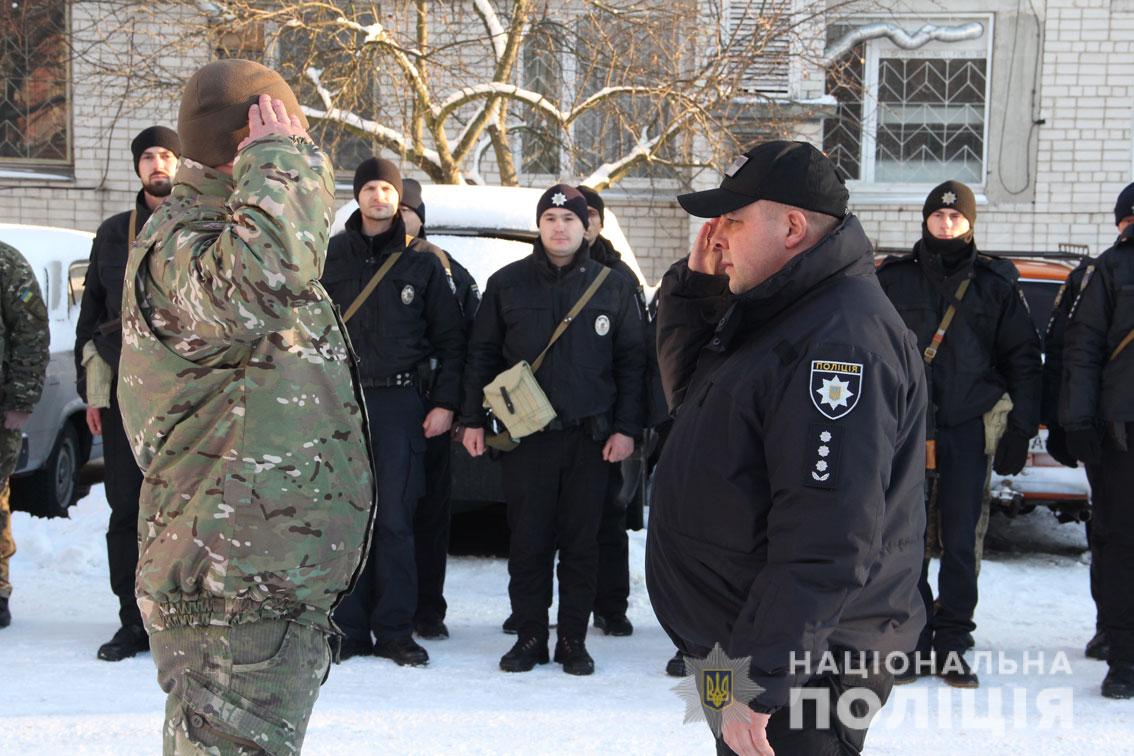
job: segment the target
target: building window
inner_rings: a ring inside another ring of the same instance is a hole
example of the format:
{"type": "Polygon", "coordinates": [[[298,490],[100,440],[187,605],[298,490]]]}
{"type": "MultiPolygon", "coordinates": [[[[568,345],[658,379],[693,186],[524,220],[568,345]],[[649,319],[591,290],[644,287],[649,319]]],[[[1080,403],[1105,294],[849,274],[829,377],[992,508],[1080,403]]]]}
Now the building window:
{"type": "MultiPolygon", "coordinates": [[[[870,183],[905,184],[934,184],[950,178],[977,185],[984,184],[988,113],[987,102],[991,30],[991,19],[983,19],[981,36],[954,42],[931,41],[913,49],[901,48],[885,35],[859,43],[827,70],[827,92],[837,100],[836,116],[824,120],[824,148],[850,179],[870,183]]],[[[829,29],[828,46],[854,30],[854,26],[834,26],[829,29]]],[[[912,36],[925,22],[920,19],[895,24],[912,36]]]]}
{"type": "Polygon", "coordinates": [[[19,167],[52,166],[69,163],[71,159],[71,139],[69,109],[67,23],[67,0],[10,0],[0,4],[0,140],[0,164],[19,167]]]}
{"type": "Polygon", "coordinates": [[[726,40],[732,50],[745,53],[752,61],[740,76],[739,87],[741,92],[781,98],[789,95],[792,63],[791,37],[793,32],[792,0],[730,0],[727,4],[726,40]]]}

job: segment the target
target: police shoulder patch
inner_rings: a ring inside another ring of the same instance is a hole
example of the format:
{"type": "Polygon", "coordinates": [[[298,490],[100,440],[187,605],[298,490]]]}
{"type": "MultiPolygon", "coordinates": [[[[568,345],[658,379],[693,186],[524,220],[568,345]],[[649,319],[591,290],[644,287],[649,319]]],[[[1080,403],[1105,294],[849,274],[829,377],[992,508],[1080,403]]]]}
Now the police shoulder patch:
{"type": "Polygon", "coordinates": [[[864,364],[829,360],[814,360],[811,364],[809,395],[815,408],[824,416],[831,420],[837,420],[849,414],[857,405],[861,394],[864,364]]]}

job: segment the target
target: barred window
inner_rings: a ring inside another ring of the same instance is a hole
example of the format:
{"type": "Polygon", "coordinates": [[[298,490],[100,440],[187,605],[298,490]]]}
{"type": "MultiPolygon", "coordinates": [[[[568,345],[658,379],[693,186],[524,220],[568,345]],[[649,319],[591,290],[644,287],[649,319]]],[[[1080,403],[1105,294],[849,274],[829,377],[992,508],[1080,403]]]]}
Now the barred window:
{"type": "Polygon", "coordinates": [[[0,78],[3,87],[0,93],[0,163],[10,166],[56,165],[69,163],[71,159],[71,133],[68,84],[69,60],[67,41],[68,0],[9,0],[0,4],[0,78]]]}
{"type": "MultiPolygon", "coordinates": [[[[827,71],[827,90],[837,101],[836,117],[824,119],[824,149],[851,179],[872,183],[932,184],[949,178],[976,184],[984,182],[987,127],[988,40],[991,31],[986,24],[982,37],[957,43],[932,42],[912,50],[902,49],[883,37],[858,44],[827,71]]],[[[855,28],[843,26],[829,29],[829,44],[855,28]]],[[[920,22],[902,23],[914,31],[920,22]]]]}

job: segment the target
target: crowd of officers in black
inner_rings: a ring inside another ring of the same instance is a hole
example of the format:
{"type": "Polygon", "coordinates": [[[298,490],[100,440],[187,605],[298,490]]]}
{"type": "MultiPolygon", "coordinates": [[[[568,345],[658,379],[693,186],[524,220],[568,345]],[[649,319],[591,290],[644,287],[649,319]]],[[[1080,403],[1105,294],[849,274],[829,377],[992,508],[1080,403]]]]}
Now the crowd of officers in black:
{"type": "MultiPolygon", "coordinates": [[[[421,186],[387,160],[371,158],[358,165],[352,187],[359,206],[330,244],[321,283],[342,311],[359,362],[373,439],[381,505],[366,570],[333,617],[345,633],[339,657],[378,655],[408,666],[428,664],[428,652],[413,639],[446,639],[444,582],[449,533],[452,438],[475,457],[486,452],[483,388],[501,370],[540,353],[555,328],[605,266],[614,271],[548,354],[536,376],[557,415],[552,424],[501,456],[510,530],[509,591],[512,613],[503,626],[518,639],[499,664],[506,671],[525,671],[548,661],[549,619],[557,552],[560,601],[554,658],[571,674],[590,674],[595,666],[584,645],[590,617],[606,635],[630,636],[627,522],[618,463],[630,456],[646,427],[664,427],[669,419],[659,381],[652,323],[639,280],[603,235],[604,202],[593,189],[556,184],[543,194],[536,209],[539,234],[530,255],[495,272],[483,294],[461,263],[427,240],[421,186]]],[[[1093,491],[1091,591],[1098,607],[1098,632],[1085,651],[1111,665],[1103,693],[1117,697],[1134,696],[1134,515],[1127,493],[1133,487],[1134,349],[1126,350],[1134,331],[1134,184],[1123,190],[1114,209],[1119,240],[1098,258],[1085,259],[1062,288],[1043,342],[1035,330],[1012,263],[979,253],[974,235],[978,204],[970,188],[949,180],[930,191],[923,208],[922,237],[909,254],[889,257],[877,268],[879,282],[921,350],[930,388],[927,506],[941,562],[935,599],[925,560],[919,585],[928,619],[901,683],[932,673],[961,688],[980,684],[962,654],[972,646],[977,596],[978,527],[990,468],[1005,476],[1021,472],[1041,421],[1048,426],[1047,450],[1066,466],[1084,462],[1093,491]]],[[[142,186],[134,209],[109,218],[95,235],[74,348],[83,395],[84,347],[90,342],[114,374],[117,364],[122,277],[130,242],[168,190],[180,148],[174,131],[152,126],[136,136],[131,149],[142,186]]],[[[90,430],[103,435],[110,518],[107,539],[112,588],[121,601],[121,628],[97,655],[112,662],[148,648],[133,595],[139,474],[126,441],[112,386],[109,405],[88,410],[90,430]]],[[[675,677],[686,671],[680,652],[665,667],[675,677]]]]}

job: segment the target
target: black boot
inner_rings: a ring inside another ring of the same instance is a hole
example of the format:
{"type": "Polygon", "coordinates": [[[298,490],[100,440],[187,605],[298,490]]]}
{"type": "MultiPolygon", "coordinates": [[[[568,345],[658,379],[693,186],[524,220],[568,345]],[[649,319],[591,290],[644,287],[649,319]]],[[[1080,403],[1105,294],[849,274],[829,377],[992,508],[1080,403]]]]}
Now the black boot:
{"type": "Polygon", "coordinates": [[[529,635],[522,635],[508,652],[502,656],[499,663],[500,669],[506,672],[525,672],[530,671],[538,664],[546,664],[549,660],[547,645],[547,639],[529,635]]]}
{"type": "Polygon", "coordinates": [[[598,629],[603,631],[605,635],[612,636],[630,636],[633,632],[633,626],[625,614],[602,615],[595,611],[594,618],[594,626],[598,629]]]}
{"type": "Polygon", "coordinates": [[[429,640],[440,640],[449,638],[449,632],[445,624],[442,620],[423,619],[414,621],[414,631],[419,637],[429,640]]]}
{"type": "Polygon", "coordinates": [[[1086,657],[1098,660],[1106,661],[1109,650],[1109,644],[1104,631],[1098,630],[1092,638],[1086,645],[1084,651],[1086,657]]]}
{"type": "Polygon", "coordinates": [[[393,660],[400,666],[426,666],[430,660],[426,650],[409,636],[377,642],[374,647],[374,655],[393,660]]]}
{"type": "Polygon", "coordinates": [[[938,653],[936,661],[937,668],[936,673],[948,685],[959,688],[979,688],[979,678],[964,658],[962,651],[955,650],[951,651],[938,653]]]}
{"type": "Polygon", "coordinates": [[[339,650],[338,662],[343,662],[353,657],[364,656],[374,656],[374,645],[368,640],[363,640],[348,638],[343,638],[339,650]]]}
{"type": "Polygon", "coordinates": [[[502,629],[505,634],[514,635],[518,634],[518,626],[514,614],[510,614],[507,619],[503,622],[502,629]]]}
{"type": "Polygon", "coordinates": [[[111,640],[99,647],[96,658],[107,661],[118,661],[135,656],[138,652],[149,651],[149,639],[144,628],[134,625],[120,627],[111,640]]]}
{"type": "Polygon", "coordinates": [[[554,653],[554,661],[562,665],[564,672],[574,675],[591,675],[594,671],[594,661],[587,651],[584,640],[580,638],[570,638],[560,637],[557,642],[554,653]]]}
{"type": "Polygon", "coordinates": [[[665,670],[667,675],[674,677],[686,677],[685,657],[680,651],[676,651],[674,655],[666,664],[665,670]]]}
{"type": "Polygon", "coordinates": [[[1114,699],[1127,699],[1134,698],[1134,663],[1124,662],[1116,662],[1110,664],[1109,670],[1102,684],[1102,696],[1114,699]]]}

